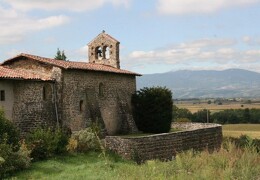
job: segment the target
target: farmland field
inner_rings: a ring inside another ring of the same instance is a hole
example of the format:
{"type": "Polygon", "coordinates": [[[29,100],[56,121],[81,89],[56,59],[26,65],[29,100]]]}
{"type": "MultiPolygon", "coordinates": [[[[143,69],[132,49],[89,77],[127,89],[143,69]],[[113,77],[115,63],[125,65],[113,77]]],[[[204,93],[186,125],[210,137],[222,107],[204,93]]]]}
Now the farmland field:
{"type": "Polygon", "coordinates": [[[228,125],[223,125],[223,136],[239,137],[239,136],[243,135],[247,135],[251,137],[252,138],[256,138],[260,139],[260,124],[226,124],[228,125]]]}
{"type": "Polygon", "coordinates": [[[253,108],[260,109],[260,104],[258,103],[250,104],[232,103],[220,105],[214,104],[202,103],[198,104],[194,104],[190,102],[185,102],[181,103],[175,104],[178,108],[184,108],[188,109],[193,113],[197,112],[198,110],[207,109],[211,111],[212,113],[227,109],[242,109],[249,108],[249,109],[253,108]]]}

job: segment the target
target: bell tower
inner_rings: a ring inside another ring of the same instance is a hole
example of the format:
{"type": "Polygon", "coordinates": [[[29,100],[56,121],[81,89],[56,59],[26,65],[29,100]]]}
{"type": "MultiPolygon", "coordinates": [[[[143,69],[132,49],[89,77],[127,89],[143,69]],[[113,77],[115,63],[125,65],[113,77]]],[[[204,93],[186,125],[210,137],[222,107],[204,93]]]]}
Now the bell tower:
{"type": "Polygon", "coordinates": [[[105,33],[104,29],[99,35],[88,44],[88,50],[89,62],[92,63],[107,65],[120,69],[119,50],[119,44],[121,43],[111,36],[105,33]]]}

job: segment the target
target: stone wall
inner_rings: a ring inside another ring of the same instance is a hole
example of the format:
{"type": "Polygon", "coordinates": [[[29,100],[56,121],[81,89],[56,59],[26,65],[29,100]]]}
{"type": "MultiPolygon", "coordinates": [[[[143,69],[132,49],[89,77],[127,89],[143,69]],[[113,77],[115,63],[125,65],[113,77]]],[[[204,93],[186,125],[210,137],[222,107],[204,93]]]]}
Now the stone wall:
{"type": "Polygon", "coordinates": [[[191,149],[198,150],[198,151],[207,149],[207,150],[211,151],[219,149],[221,147],[222,139],[222,126],[217,124],[188,123],[183,124],[173,124],[173,127],[182,129],[182,131],[177,132],[167,133],[152,135],[141,137],[135,137],[113,136],[107,136],[105,139],[105,143],[107,148],[115,152],[121,156],[126,159],[132,159],[140,162],[151,159],[170,160],[176,155],[176,153],[191,149]]]}
{"type": "Polygon", "coordinates": [[[49,82],[27,81],[15,81],[14,92],[13,118],[13,122],[16,124],[23,134],[28,132],[38,127],[43,126],[56,126],[56,119],[54,99],[53,92],[53,83],[49,82]],[[45,88],[45,90],[42,89],[45,88]]]}
{"type": "MultiPolygon", "coordinates": [[[[92,122],[98,121],[103,124],[106,129],[108,134],[112,135],[116,134],[133,132],[137,131],[132,115],[131,100],[131,96],[136,90],[136,80],[134,75],[100,72],[96,71],[72,70],[64,69],[36,61],[26,58],[22,58],[6,65],[15,69],[25,69],[32,72],[42,73],[56,80],[52,83],[41,81],[15,81],[14,89],[13,114],[12,113],[13,120],[23,132],[28,132],[36,127],[44,124],[48,124],[52,125],[58,121],[61,124],[68,127],[73,131],[77,131],[89,127],[92,122]],[[44,85],[51,92],[52,97],[43,101],[43,89],[44,85]]],[[[113,53],[118,53],[119,46],[119,42],[114,42],[109,39],[102,44],[106,47],[106,43],[113,43],[113,53]]],[[[110,57],[118,63],[118,54],[114,54],[110,57]]],[[[99,38],[94,43],[101,43],[99,38]]]]}
{"type": "Polygon", "coordinates": [[[108,65],[112,66],[116,68],[120,68],[119,51],[119,42],[112,38],[104,32],[100,34],[97,37],[88,44],[88,50],[89,62],[92,63],[108,65]],[[98,56],[97,52],[99,48],[102,52],[102,57],[98,56]],[[109,54],[106,54],[106,50],[108,50],[107,53],[109,54]]]}
{"type": "Polygon", "coordinates": [[[70,127],[72,131],[75,131],[83,129],[89,126],[93,122],[97,120],[105,125],[108,134],[112,135],[120,133],[128,133],[136,130],[136,128],[132,117],[131,98],[136,89],[136,85],[135,76],[121,74],[89,71],[71,70],[67,70],[63,72],[62,111],[62,120],[65,125],[70,127]]]}

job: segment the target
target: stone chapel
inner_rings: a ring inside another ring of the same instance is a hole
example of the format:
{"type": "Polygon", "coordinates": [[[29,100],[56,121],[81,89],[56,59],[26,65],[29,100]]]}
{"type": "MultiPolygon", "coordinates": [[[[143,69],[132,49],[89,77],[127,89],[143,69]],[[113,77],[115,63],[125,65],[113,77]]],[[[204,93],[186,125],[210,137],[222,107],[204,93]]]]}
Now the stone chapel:
{"type": "Polygon", "coordinates": [[[136,90],[136,76],[140,76],[140,74],[121,69],[120,68],[119,48],[120,42],[103,31],[88,44],[88,54],[89,62],[81,62],[57,60],[23,53],[4,61],[0,66],[0,108],[4,109],[6,115],[24,134],[36,128],[42,126],[65,126],[71,129],[71,131],[77,131],[90,126],[92,122],[98,122],[104,125],[106,132],[110,135],[133,132],[137,130],[132,116],[131,97],[136,90]]]}

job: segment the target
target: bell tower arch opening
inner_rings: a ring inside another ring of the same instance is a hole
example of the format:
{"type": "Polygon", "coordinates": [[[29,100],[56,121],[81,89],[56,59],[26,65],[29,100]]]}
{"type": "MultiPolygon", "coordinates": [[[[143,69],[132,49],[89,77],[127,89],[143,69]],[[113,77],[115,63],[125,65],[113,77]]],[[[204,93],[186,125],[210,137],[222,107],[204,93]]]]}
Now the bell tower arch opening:
{"type": "Polygon", "coordinates": [[[111,36],[105,33],[105,31],[101,31],[103,32],[101,33],[88,44],[89,54],[89,62],[92,63],[107,65],[117,68],[120,68],[119,52],[119,48],[120,42],[111,36]]]}

